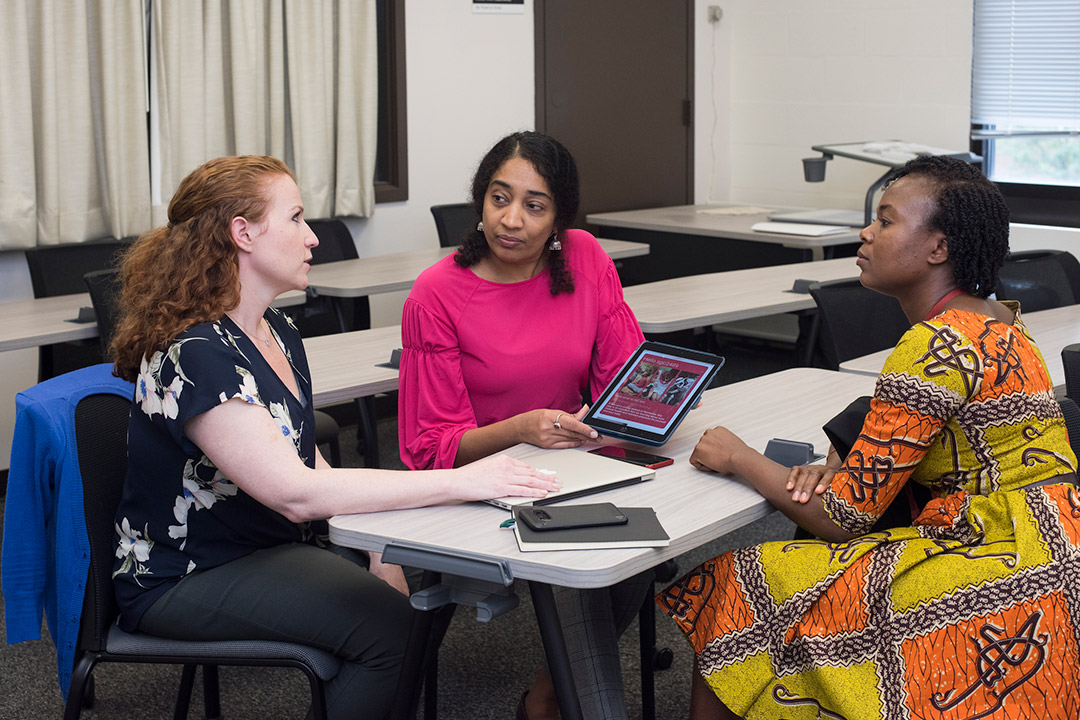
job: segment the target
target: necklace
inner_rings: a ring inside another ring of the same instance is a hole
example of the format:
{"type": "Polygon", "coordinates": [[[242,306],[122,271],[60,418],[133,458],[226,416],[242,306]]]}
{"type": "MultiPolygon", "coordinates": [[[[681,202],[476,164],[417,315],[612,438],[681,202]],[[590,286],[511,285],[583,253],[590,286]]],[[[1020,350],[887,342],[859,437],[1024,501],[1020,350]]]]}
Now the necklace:
{"type": "Polygon", "coordinates": [[[956,288],[945,295],[936,303],[926,316],[927,321],[931,320],[940,313],[948,302],[961,295],[965,294],[962,289],[956,288]]]}
{"type": "Polygon", "coordinates": [[[269,336],[265,339],[258,337],[258,335],[250,332],[235,318],[227,314],[230,319],[251,339],[261,343],[268,348],[272,345],[269,336]]]}

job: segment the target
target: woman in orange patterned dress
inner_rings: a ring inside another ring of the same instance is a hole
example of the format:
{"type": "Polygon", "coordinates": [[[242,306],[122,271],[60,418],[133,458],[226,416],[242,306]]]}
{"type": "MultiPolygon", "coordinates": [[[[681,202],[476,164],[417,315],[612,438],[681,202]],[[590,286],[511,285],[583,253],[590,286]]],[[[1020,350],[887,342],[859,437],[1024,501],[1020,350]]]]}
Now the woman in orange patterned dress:
{"type": "Polygon", "coordinates": [[[1000,193],[977,169],[956,159],[925,156],[900,168],[883,194],[875,222],[862,231],[858,262],[863,286],[896,297],[913,324],[887,360],[859,434],[846,458],[832,453],[824,467],[786,469],[763,457],[722,426],[704,433],[689,461],[701,470],[740,475],[790,518],[822,540],[768,543],[727,553],[698,567],[659,595],[657,600],[687,634],[696,654],[690,717],[815,718],[1080,718],[1080,500],[1076,488],[1076,462],[1041,354],[1022,324],[1017,303],[988,300],[1008,248],[1008,213],[1000,193]],[[908,480],[930,488],[932,498],[911,526],[870,533],[870,529],[908,480]]]}

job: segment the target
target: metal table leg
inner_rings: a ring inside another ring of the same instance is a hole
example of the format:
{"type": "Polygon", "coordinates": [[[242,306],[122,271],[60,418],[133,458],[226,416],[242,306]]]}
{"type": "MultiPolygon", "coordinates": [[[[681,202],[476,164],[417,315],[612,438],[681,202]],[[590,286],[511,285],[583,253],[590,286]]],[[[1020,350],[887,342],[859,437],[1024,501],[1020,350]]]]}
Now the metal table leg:
{"type": "Polygon", "coordinates": [[[562,631],[551,585],[530,581],[529,586],[549,668],[555,688],[561,716],[565,720],[582,720],[582,713],[562,631]]]}

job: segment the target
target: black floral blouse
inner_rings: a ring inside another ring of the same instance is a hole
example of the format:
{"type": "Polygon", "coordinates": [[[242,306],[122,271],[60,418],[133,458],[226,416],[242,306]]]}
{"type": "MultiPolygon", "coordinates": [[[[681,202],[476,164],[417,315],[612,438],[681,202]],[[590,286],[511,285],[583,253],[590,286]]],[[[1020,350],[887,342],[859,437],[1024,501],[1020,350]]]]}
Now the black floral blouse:
{"type": "Polygon", "coordinates": [[[288,318],[271,309],[265,315],[274,337],[292,365],[300,396],[295,398],[244,333],[226,316],[217,322],[196,325],[183,332],[167,349],[143,360],[135,391],[128,431],[129,463],[123,496],[116,515],[117,546],[113,577],[121,613],[120,626],[127,631],[135,630],[144,611],[188,573],[213,568],[263,548],[291,542],[323,543],[328,532],[325,521],[297,524],[258,502],[227,479],[184,433],[186,421],[234,397],[267,410],[294,445],[298,455],[310,467],[315,467],[315,438],[310,375],[299,334],[288,318]]]}

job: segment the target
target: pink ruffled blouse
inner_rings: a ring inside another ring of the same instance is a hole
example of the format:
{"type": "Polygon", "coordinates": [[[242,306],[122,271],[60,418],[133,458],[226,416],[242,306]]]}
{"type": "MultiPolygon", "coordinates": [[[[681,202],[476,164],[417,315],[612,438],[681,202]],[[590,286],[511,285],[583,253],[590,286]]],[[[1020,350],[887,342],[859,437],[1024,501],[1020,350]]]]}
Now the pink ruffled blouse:
{"type": "Polygon", "coordinates": [[[560,235],[575,285],[574,293],[551,295],[547,268],[531,280],[506,284],[485,280],[455,263],[452,255],[426,270],[417,280],[403,308],[398,422],[401,460],[412,469],[452,468],[462,434],[471,429],[485,426],[533,409],[546,408],[577,412],[586,393],[595,399],[644,338],[634,315],[623,299],[622,288],[614,264],[592,235],[582,230],[568,230],[560,235]]]}

